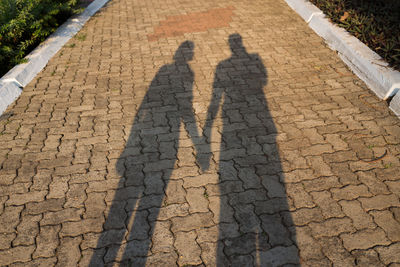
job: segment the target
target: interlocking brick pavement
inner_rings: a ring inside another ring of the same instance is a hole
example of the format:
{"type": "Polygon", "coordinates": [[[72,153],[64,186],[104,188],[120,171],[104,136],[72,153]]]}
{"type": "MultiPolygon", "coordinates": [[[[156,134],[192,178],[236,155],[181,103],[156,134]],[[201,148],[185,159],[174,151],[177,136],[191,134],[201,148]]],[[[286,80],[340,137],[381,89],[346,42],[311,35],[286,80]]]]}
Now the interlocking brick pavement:
{"type": "Polygon", "coordinates": [[[386,103],[377,99],[366,87],[282,0],[224,1],[143,1],[111,0],[48,64],[0,119],[0,266],[173,266],[177,265],[238,266],[271,266],[290,265],[317,266],[394,266],[400,263],[400,122],[389,110],[386,103]]]}

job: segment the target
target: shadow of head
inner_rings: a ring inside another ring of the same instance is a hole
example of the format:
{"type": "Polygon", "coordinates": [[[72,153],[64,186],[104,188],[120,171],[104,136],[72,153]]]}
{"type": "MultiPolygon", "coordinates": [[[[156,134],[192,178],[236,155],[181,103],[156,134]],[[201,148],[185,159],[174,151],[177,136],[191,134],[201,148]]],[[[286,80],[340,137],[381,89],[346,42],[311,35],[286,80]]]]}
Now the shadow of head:
{"type": "Polygon", "coordinates": [[[194,43],[191,41],[184,41],[179,47],[175,53],[173,59],[178,62],[185,62],[190,61],[193,59],[194,51],[194,43]]]}
{"type": "Polygon", "coordinates": [[[232,54],[239,54],[246,53],[246,49],[243,44],[242,38],[240,34],[234,33],[236,34],[231,34],[229,37],[229,43],[232,54]]]}

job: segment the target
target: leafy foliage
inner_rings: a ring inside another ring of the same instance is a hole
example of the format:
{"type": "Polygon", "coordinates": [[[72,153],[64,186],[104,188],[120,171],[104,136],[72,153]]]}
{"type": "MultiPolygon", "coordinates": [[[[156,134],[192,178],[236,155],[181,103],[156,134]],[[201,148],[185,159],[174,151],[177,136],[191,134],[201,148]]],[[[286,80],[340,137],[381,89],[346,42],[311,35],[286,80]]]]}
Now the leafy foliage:
{"type": "Polygon", "coordinates": [[[79,11],[78,4],[78,0],[0,0],[0,77],[15,65],[23,62],[24,56],[28,53],[48,36],[52,33],[68,18],[79,11]]]}
{"type": "Polygon", "coordinates": [[[400,70],[400,0],[309,0],[317,6],[335,23],[339,26],[344,28],[380,55],[395,69],[400,70]]]}

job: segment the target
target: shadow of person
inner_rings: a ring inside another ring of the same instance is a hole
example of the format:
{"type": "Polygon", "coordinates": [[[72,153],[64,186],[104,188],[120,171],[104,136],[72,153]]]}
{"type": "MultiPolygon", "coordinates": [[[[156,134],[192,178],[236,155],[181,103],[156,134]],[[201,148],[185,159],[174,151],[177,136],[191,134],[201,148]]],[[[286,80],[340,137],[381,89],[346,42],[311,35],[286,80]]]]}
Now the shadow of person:
{"type": "Polygon", "coordinates": [[[299,260],[294,230],[290,228],[292,224],[287,201],[278,149],[276,142],[277,131],[269,111],[263,89],[267,82],[267,72],[258,54],[249,54],[243,45],[241,35],[232,33],[229,37],[229,43],[232,53],[231,57],[219,63],[216,69],[211,102],[208,109],[203,135],[211,142],[211,129],[220,107],[222,107],[222,132],[218,172],[220,181],[219,185],[220,195],[219,236],[217,248],[217,266],[275,266],[289,263],[298,264],[299,260]]]}
{"type": "Polygon", "coordinates": [[[162,66],[152,81],[143,99],[135,117],[130,135],[123,152],[117,162],[117,170],[121,178],[104,226],[104,230],[97,242],[97,249],[91,260],[90,266],[99,266],[103,260],[107,264],[116,260],[136,266],[144,266],[149,252],[155,221],[158,215],[172,171],[177,161],[177,150],[179,146],[180,129],[182,121],[190,137],[199,137],[192,105],[194,75],[188,63],[193,57],[194,44],[190,41],[185,41],[180,45],[175,54],[173,63],[162,66]],[[151,214],[152,220],[147,219],[151,214]]]}

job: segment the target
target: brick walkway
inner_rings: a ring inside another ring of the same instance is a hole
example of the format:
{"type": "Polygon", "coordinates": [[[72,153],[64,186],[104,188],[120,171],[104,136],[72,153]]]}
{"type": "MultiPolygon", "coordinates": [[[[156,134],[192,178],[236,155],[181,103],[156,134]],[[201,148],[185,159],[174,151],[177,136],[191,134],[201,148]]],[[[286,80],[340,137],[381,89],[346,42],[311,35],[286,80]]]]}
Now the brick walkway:
{"type": "Polygon", "coordinates": [[[151,1],[111,0],[49,63],[0,119],[0,266],[110,266],[117,261],[122,266],[173,266],[177,265],[238,266],[275,266],[289,264],[309,266],[393,266],[400,263],[400,121],[390,113],[385,102],[379,101],[366,87],[282,0],[238,1],[151,1]]]}

